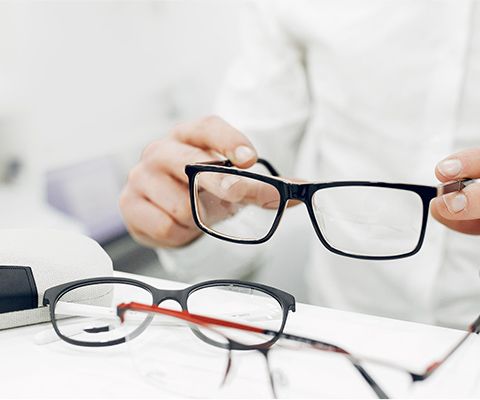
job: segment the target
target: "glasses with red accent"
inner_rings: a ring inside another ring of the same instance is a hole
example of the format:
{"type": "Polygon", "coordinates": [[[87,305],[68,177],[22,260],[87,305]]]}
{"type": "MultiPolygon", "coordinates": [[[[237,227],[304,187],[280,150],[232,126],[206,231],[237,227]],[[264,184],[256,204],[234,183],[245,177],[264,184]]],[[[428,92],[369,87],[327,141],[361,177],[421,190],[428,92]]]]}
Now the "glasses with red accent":
{"type": "MultiPolygon", "coordinates": [[[[92,347],[103,347],[125,343],[126,329],[119,329],[119,323],[116,313],[116,308],[119,303],[134,302],[151,305],[164,305],[168,308],[174,308],[231,321],[241,321],[252,324],[261,323],[279,332],[283,331],[289,311],[295,311],[295,300],[293,296],[281,290],[265,285],[237,280],[216,280],[201,282],[185,288],[176,290],[157,288],[144,282],[128,278],[114,277],[99,277],[75,281],[50,288],[45,292],[43,303],[45,306],[49,305],[52,324],[55,332],[62,340],[74,345],[92,347]]],[[[144,314],[138,317],[135,324],[129,324],[134,333],[137,328],[144,328],[150,323],[144,314]]],[[[279,337],[267,336],[264,340],[271,344],[279,337]]],[[[266,342],[255,341],[247,344],[252,345],[266,344],[266,342]]],[[[43,342],[52,341],[47,336],[43,342]]]]}
{"type": "MultiPolygon", "coordinates": [[[[185,396],[205,397],[219,395],[218,389],[227,384],[234,384],[236,395],[248,397],[252,395],[250,388],[255,386],[260,389],[267,376],[273,397],[350,397],[355,393],[355,397],[363,394],[368,397],[374,395],[380,398],[411,396],[414,388],[412,383],[426,380],[458,350],[471,334],[480,332],[480,317],[472,324],[464,337],[443,357],[420,372],[415,372],[394,363],[379,359],[356,355],[339,346],[319,340],[211,317],[136,303],[128,303],[117,306],[117,314],[125,327],[142,315],[147,315],[149,329],[145,332],[141,328],[126,335],[136,368],[151,382],[164,390],[185,396]],[[338,385],[339,380],[349,368],[354,370],[358,379],[351,378],[348,385],[338,385]],[[244,343],[265,342],[267,337],[279,337],[275,344],[252,346],[244,343]],[[255,363],[266,364],[266,375],[259,376],[255,363]],[[150,323],[159,319],[163,323],[150,323]],[[232,375],[236,375],[235,379],[228,379],[232,375]],[[234,350],[251,350],[238,352],[234,350]]],[[[269,395],[264,393],[252,393],[261,396],[269,395]]]]}

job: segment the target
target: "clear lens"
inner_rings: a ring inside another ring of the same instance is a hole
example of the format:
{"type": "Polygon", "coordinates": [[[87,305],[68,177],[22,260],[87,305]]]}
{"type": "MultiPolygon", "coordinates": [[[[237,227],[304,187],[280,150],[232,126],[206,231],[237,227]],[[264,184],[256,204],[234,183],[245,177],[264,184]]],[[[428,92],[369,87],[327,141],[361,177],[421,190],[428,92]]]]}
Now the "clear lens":
{"type": "MultiPolygon", "coordinates": [[[[161,392],[183,396],[203,398],[213,396],[220,388],[228,368],[228,350],[210,345],[199,339],[191,332],[195,327],[180,319],[166,316],[155,313],[151,313],[152,322],[147,330],[133,340],[128,342],[128,346],[135,369],[151,384],[157,387],[161,392]]],[[[211,329],[208,335],[226,347],[228,340],[220,334],[211,329]]],[[[125,314],[125,324],[131,325],[136,323],[136,314],[128,310],[125,314]]]]}
{"type": "MultiPolygon", "coordinates": [[[[283,346],[283,342],[278,344],[269,352],[269,364],[278,398],[372,398],[376,396],[371,387],[349,360],[343,355],[321,351],[306,347],[294,348],[283,346]],[[307,371],[315,371],[313,375],[307,371]]],[[[410,376],[405,372],[386,367],[380,367],[375,364],[360,364],[388,396],[398,397],[402,398],[408,396],[412,387],[410,376]]]]}
{"type": "Polygon", "coordinates": [[[147,316],[141,313],[130,319],[130,323],[121,325],[116,313],[117,305],[121,303],[137,302],[152,305],[152,296],[150,292],[134,285],[114,283],[116,284],[92,284],[79,287],[71,290],[62,295],[55,306],[55,319],[59,330],[61,334],[73,340],[81,342],[98,343],[107,342],[123,338],[137,329],[145,320],[147,316]]]}
{"type": "Polygon", "coordinates": [[[333,248],[352,255],[375,256],[392,256],[401,255],[413,251],[419,242],[422,226],[423,204],[420,196],[414,192],[405,190],[386,188],[362,186],[344,186],[318,190],[313,196],[312,201],[316,221],[325,239],[333,248]]]}
{"type": "MultiPolygon", "coordinates": [[[[422,382],[414,383],[410,375],[406,372],[402,370],[382,365],[372,362],[363,362],[361,365],[368,373],[381,387],[390,398],[408,398],[417,397],[415,394],[417,389],[422,385],[422,382]]],[[[358,373],[359,380],[361,379],[358,373]]]]}
{"type": "Polygon", "coordinates": [[[277,189],[272,185],[253,179],[233,174],[210,172],[199,172],[195,178],[194,191],[197,217],[202,225],[207,229],[223,236],[239,240],[258,240],[264,238],[272,227],[280,204],[280,195],[277,189]]]}
{"type": "MultiPolygon", "coordinates": [[[[203,315],[263,328],[267,328],[278,331],[281,328],[283,320],[283,310],[281,304],[273,297],[268,294],[256,289],[232,284],[231,285],[208,287],[197,290],[189,295],[187,304],[189,312],[195,314],[203,315]]],[[[269,342],[272,338],[272,336],[237,330],[218,328],[220,331],[224,331],[230,338],[240,343],[247,345],[254,345],[269,342]]],[[[205,332],[200,328],[201,332],[208,336],[209,332],[205,332]]]]}

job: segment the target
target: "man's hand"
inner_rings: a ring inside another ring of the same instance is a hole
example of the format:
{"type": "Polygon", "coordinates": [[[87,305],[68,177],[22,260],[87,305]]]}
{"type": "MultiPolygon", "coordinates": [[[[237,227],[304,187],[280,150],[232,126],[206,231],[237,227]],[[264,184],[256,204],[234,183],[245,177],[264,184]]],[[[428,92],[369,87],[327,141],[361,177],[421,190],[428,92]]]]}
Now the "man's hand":
{"type": "Polygon", "coordinates": [[[193,222],[189,200],[188,180],[184,170],[186,164],[217,159],[219,154],[231,160],[237,167],[248,168],[256,162],[257,156],[254,147],[243,134],[218,117],[211,116],[196,122],[181,124],[174,128],[168,137],[151,143],[144,151],[140,161],[131,171],[126,185],[120,197],[120,208],[129,231],[136,240],[151,247],[177,247],[188,243],[201,234],[193,222]]]}
{"type": "MultiPolygon", "coordinates": [[[[431,204],[431,211],[433,216],[448,227],[457,231],[470,234],[480,234],[480,183],[476,183],[468,186],[460,192],[452,193],[434,199],[431,204]]],[[[459,180],[465,178],[480,178],[480,147],[459,152],[450,156],[438,164],[435,172],[438,179],[442,182],[448,182],[454,180],[459,180]]]]}

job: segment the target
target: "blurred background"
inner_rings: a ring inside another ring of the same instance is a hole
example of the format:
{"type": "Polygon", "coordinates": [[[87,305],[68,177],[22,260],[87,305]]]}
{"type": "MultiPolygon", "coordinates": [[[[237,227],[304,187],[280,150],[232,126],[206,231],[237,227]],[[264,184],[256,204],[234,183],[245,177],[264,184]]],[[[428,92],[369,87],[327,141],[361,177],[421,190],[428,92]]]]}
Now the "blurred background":
{"type": "Polygon", "coordinates": [[[237,19],[241,3],[216,1],[188,2],[144,1],[139,2],[69,1],[12,2],[0,2],[0,176],[2,181],[0,227],[45,226],[81,230],[96,239],[112,253],[119,268],[128,267],[134,260],[137,268],[148,268],[145,262],[155,263],[153,252],[145,251],[127,240],[116,246],[119,238],[128,239],[118,211],[118,195],[129,170],[139,158],[142,150],[147,143],[165,134],[178,121],[195,118],[210,112],[217,88],[233,56],[237,37],[237,19]]]}
{"type": "MultiPolygon", "coordinates": [[[[146,144],[166,134],[175,123],[211,113],[216,93],[236,52],[238,37],[238,21],[244,1],[203,0],[205,1],[144,1],[138,2],[76,1],[0,2],[0,228],[23,227],[51,227],[81,231],[99,241],[111,256],[117,269],[167,278],[154,251],[137,245],[125,230],[118,209],[118,196],[129,170],[136,162],[146,144]]],[[[277,274],[266,274],[260,280],[272,282],[277,274]]],[[[285,254],[277,257],[287,264],[290,256],[285,254]]],[[[297,265],[301,260],[293,256],[297,265]]],[[[288,277],[283,282],[292,282],[288,277]]]]}

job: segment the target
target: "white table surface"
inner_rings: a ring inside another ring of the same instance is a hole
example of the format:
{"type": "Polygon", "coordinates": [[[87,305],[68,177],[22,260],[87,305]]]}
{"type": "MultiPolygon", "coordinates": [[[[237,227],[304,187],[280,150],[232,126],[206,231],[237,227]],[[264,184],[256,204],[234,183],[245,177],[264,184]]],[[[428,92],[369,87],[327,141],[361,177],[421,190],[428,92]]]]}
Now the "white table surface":
{"type": "MultiPolygon", "coordinates": [[[[33,326],[0,331],[0,398],[148,398],[171,397],[171,393],[165,393],[146,382],[135,372],[125,344],[108,348],[81,348],[59,341],[45,345],[39,345],[34,342],[34,334],[49,327],[49,323],[33,326]]],[[[461,331],[318,307],[297,303],[297,313],[290,313],[285,331],[335,343],[354,353],[390,360],[420,371],[431,362],[442,356],[463,333],[461,331]]],[[[418,397],[480,397],[480,337],[472,336],[459,353],[428,380],[420,385],[414,394],[418,397]]],[[[218,393],[222,397],[270,397],[267,378],[246,384],[241,378],[234,376],[231,384],[218,393]]],[[[368,386],[359,390],[357,384],[348,392],[351,382],[359,380],[354,371],[339,370],[333,373],[334,378],[348,396],[365,398],[374,397],[368,386]]],[[[162,288],[182,288],[185,284],[118,273],[118,275],[142,279],[162,288]]],[[[319,382],[319,395],[322,396],[322,367],[314,371],[310,369],[304,372],[319,382]]],[[[264,366],[253,363],[249,369],[258,367],[258,374],[265,374],[264,366]]],[[[329,380],[333,376],[329,370],[329,380]]]]}

